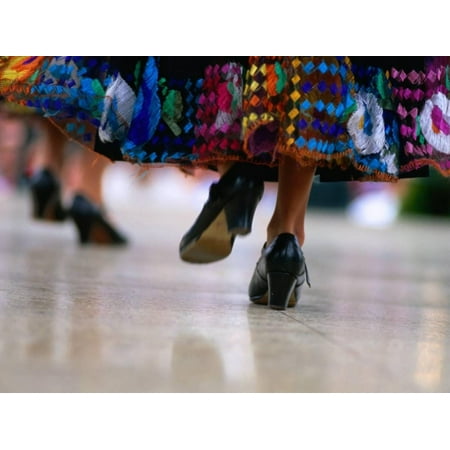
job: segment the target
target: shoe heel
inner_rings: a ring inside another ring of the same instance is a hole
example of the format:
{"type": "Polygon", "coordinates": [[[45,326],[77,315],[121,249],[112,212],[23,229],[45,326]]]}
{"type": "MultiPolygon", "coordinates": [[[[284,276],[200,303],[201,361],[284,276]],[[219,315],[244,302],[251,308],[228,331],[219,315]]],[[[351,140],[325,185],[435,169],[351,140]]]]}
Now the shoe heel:
{"type": "Polygon", "coordinates": [[[30,182],[30,187],[32,202],[32,217],[35,219],[60,222],[65,220],[66,214],[62,205],[60,197],[60,189],[59,184],[55,177],[47,170],[43,170],[35,175],[30,182]]]}
{"type": "Polygon", "coordinates": [[[225,211],[227,222],[228,230],[231,234],[238,235],[247,235],[251,232],[253,219],[257,205],[261,197],[261,196],[250,191],[234,197],[225,207],[225,211]]]}
{"type": "Polygon", "coordinates": [[[89,242],[89,238],[90,232],[93,222],[92,218],[85,216],[72,212],[71,216],[78,232],[79,242],[81,244],[85,244],[89,242]]]}
{"type": "Polygon", "coordinates": [[[81,195],[76,195],[70,208],[69,213],[77,229],[79,237],[79,244],[122,245],[127,244],[127,239],[112,226],[104,217],[99,210],[90,203],[86,198],[81,195]]]}
{"type": "Polygon", "coordinates": [[[285,310],[290,302],[292,296],[294,296],[294,290],[297,278],[288,273],[282,272],[270,272],[267,274],[268,284],[268,304],[270,308],[280,310],[285,310]]]}

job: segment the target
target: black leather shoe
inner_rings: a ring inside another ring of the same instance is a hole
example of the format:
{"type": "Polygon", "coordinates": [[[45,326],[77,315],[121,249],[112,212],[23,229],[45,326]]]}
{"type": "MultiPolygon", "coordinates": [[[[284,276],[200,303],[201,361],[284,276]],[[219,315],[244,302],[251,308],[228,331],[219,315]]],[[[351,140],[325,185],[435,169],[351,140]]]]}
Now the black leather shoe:
{"type": "Polygon", "coordinates": [[[264,184],[262,179],[246,171],[245,166],[236,164],[223,175],[218,182],[211,185],[208,199],[194,223],[181,240],[179,250],[181,259],[188,262],[197,263],[207,263],[217,261],[228,256],[231,252],[236,235],[248,235],[251,231],[253,218],[257,205],[263,195],[264,184]]]}
{"type": "Polygon", "coordinates": [[[97,207],[82,195],[76,194],[71,205],[68,212],[74,221],[78,231],[80,244],[120,245],[127,245],[127,239],[107,222],[100,208],[97,207]]]}
{"type": "Polygon", "coordinates": [[[283,310],[290,306],[295,306],[300,298],[301,292],[301,288],[305,281],[310,285],[304,256],[297,239],[295,235],[288,233],[282,233],[275,238],[268,246],[264,245],[260,259],[258,261],[249,286],[249,296],[251,301],[257,304],[264,304],[274,309],[283,310]]]}
{"type": "Polygon", "coordinates": [[[30,178],[29,183],[32,200],[32,214],[33,218],[43,220],[59,222],[64,221],[66,217],[66,213],[62,205],[60,191],[60,184],[54,175],[48,170],[48,169],[44,169],[37,172],[30,178]]]}

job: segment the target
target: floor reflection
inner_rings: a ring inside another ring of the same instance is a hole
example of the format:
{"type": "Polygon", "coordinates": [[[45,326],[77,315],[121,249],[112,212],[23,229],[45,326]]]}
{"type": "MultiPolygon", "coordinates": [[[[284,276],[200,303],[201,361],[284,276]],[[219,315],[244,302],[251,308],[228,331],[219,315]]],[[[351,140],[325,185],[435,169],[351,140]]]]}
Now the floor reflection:
{"type": "Polygon", "coordinates": [[[64,237],[41,225],[31,226],[24,203],[14,220],[4,217],[0,224],[0,390],[30,392],[450,392],[450,316],[448,270],[448,226],[405,223],[386,232],[367,235],[353,228],[337,215],[310,215],[307,257],[313,289],[304,288],[298,308],[280,312],[248,303],[245,290],[260,249],[262,229],[240,241],[227,261],[206,269],[184,265],[178,260],[176,239],[192,219],[192,209],[187,202],[157,211],[155,204],[144,210],[139,202],[125,206],[134,213],[119,216],[129,221],[125,227],[136,232],[136,243],[121,251],[78,248],[73,241],[73,229],[66,229],[64,237]],[[148,231],[156,216],[164,225],[148,231]]]}
{"type": "Polygon", "coordinates": [[[435,282],[430,282],[423,285],[423,297],[436,306],[433,308],[428,308],[423,310],[418,331],[417,354],[416,366],[414,376],[415,380],[424,390],[431,391],[443,391],[442,382],[444,378],[445,368],[450,366],[449,355],[449,342],[450,316],[448,308],[445,307],[447,303],[446,294],[442,284],[435,282]]]}
{"type": "Polygon", "coordinates": [[[175,392],[223,392],[226,386],[226,379],[223,361],[218,348],[211,339],[198,334],[190,333],[187,332],[177,335],[173,343],[170,369],[172,389],[175,392]]]}

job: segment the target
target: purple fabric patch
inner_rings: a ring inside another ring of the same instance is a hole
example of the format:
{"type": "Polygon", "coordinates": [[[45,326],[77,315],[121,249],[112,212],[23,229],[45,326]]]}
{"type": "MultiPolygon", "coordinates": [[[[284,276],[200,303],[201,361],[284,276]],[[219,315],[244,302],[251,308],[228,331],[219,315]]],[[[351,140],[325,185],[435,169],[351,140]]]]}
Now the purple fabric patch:
{"type": "Polygon", "coordinates": [[[257,155],[263,153],[268,153],[273,151],[277,141],[279,129],[279,125],[278,121],[273,121],[266,124],[262,125],[258,127],[252,134],[251,132],[248,142],[249,148],[252,154],[257,155]]]}
{"type": "Polygon", "coordinates": [[[434,126],[445,135],[449,135],[450,133],[450,126],[445,120],[442,111],[436,104],[433,108],[431,115],[432,121],[434,126]]]}

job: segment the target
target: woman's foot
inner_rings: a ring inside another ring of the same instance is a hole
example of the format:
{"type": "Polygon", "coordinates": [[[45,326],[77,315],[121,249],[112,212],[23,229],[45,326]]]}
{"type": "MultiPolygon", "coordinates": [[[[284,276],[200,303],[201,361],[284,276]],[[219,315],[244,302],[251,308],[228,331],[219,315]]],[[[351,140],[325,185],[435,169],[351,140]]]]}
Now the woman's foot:
{"type": "Polygon", "coordinates": [[[127,239],[107,221],[104,214],[101,209],[93,204],[84,196],[80,194],[76,194],[70,207],[68,213],[74,221],[78,231],[80,244],[120,245],[127,244],[127,239]]]}
{"type": "Polygon", "coordinates": [[[251,232],[252,222],[256,207],[263,194],[264,184],[261,178],[245,172],[245,166],[236,164],[223,175],[218,182],[211,185],[208,199],[193,225],[183,237],[181,241],[179,250],[181,259],[188,262],[197,263],[207,263],[216,261],[227,257],[231,252],[236,235],[246,235],[251,232]]]}
{"type": "Polygon", "coordinates": [[[249,294],[250,300],[254,303],[267,305],[273,309],[283,310],[290,306],[295,306],[300,298],[301,292],[301,288],[305,281],[310,285],[305,259],[301,248],[295,235],[288,233],[281,233],[267,245],[264,245],[260,259],[258,261],[249,286],[249,294]]]}
{"type": "Polygon", "coordinates": [[[49,169],[42,169],[32,175],[29,182],[32,200],[32,214],[33,218],[43,220],[59,222],[64,221],[66,217],[66,213],[62,205],[60,183],[49,169]]]}

